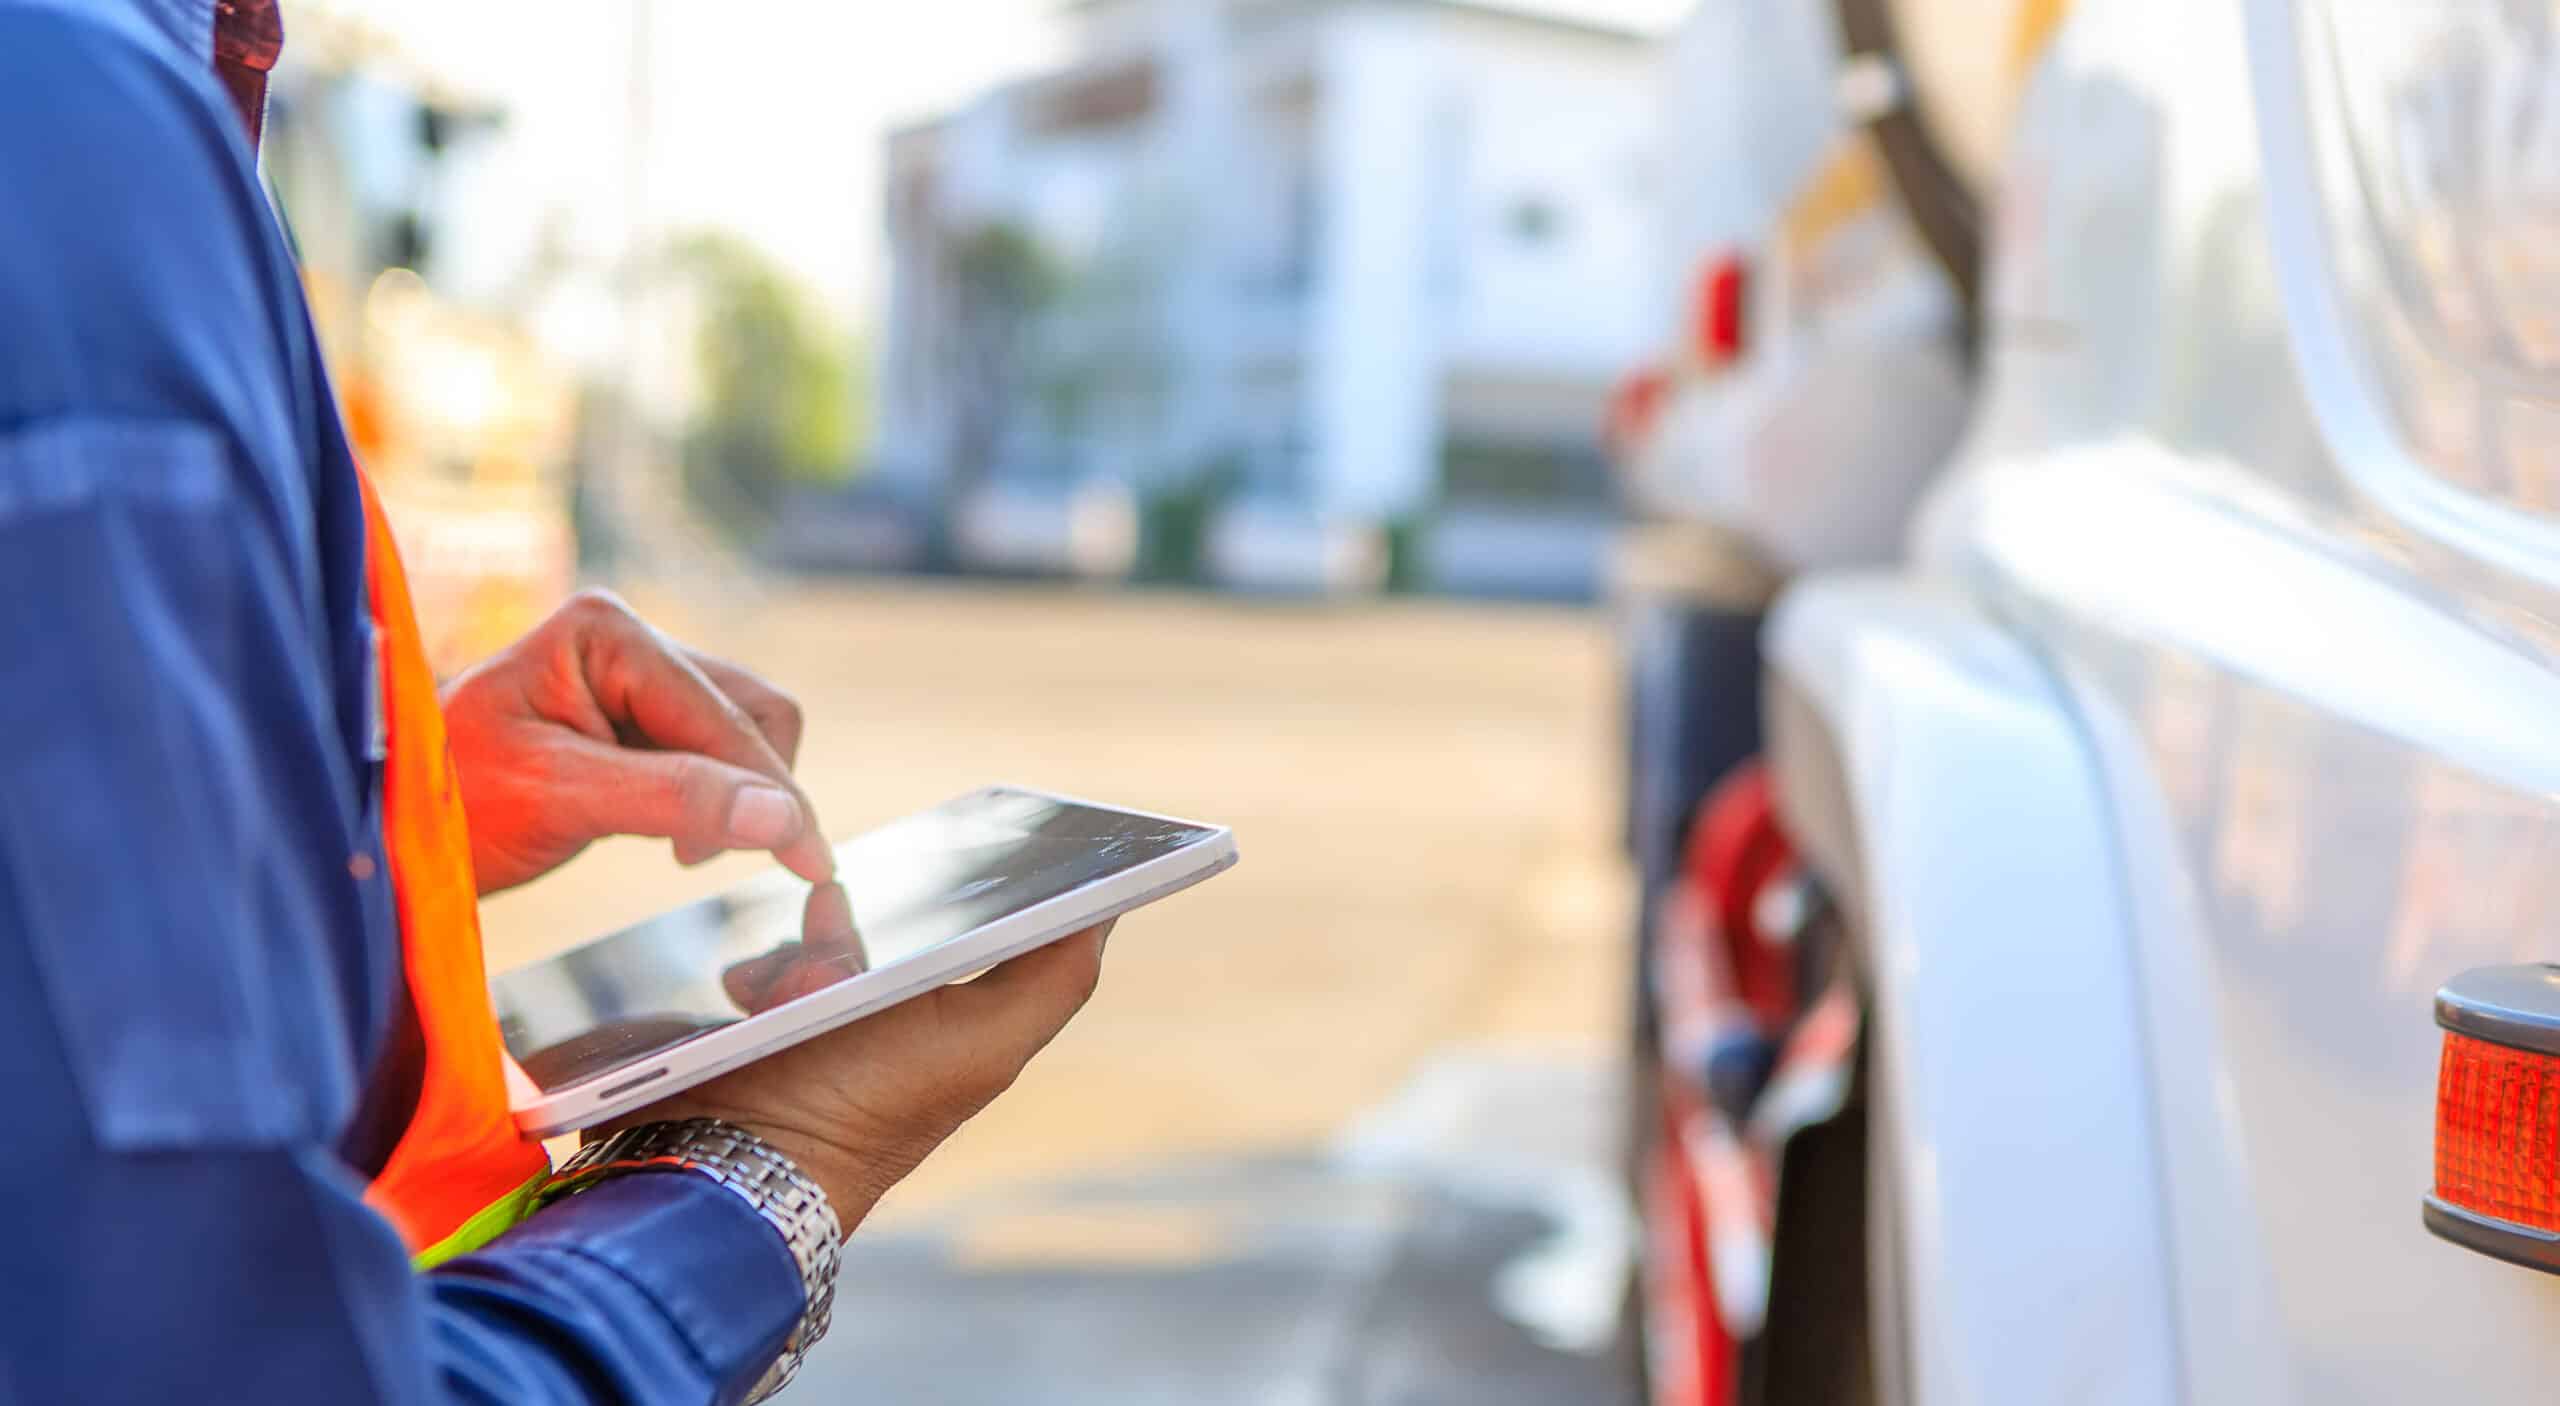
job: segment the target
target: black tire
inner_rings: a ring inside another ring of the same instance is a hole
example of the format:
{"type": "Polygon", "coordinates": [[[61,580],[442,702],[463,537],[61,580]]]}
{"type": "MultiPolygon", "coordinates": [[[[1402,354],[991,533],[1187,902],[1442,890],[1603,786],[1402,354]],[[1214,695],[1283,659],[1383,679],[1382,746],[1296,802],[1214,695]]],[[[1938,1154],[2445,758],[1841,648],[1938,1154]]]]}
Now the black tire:
{"type": "Polygon", "coordinates": [[[1832,1120],[1800,1131],[1787,1145],[1780,1173],[1768,1314],[1763,1332],[1745,1355],[1742,1399],[1746,1406],[1877,1406],[1869,1230],[1869,1125],[1863,1046],[1849,1101],[1832,1120]]]}

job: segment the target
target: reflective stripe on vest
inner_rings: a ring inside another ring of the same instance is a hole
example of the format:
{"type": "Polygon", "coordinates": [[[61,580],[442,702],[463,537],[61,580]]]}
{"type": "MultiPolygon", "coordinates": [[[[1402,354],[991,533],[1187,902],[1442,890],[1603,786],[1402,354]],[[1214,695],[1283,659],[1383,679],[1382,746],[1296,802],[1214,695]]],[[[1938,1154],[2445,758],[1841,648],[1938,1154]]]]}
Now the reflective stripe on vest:
{"type": "Polygon", "coordinates": [[[379,724],[387,733],[382,776],[381,825],[395,899],[409,999],[419,1023],[424,1054],[421,1088],[412,1118],[367,1193],[367,1203],[397,1225],[420,1269],[480,1246],[521,1218],[549,1165],[542,1146],[521,1137],[510,1115],[504,1052],[486,986],[466,820],[450,759],[439,699],[395,543],[369,480],[361,474],[366,515],[368,594],[378,642],[379,724]]]}

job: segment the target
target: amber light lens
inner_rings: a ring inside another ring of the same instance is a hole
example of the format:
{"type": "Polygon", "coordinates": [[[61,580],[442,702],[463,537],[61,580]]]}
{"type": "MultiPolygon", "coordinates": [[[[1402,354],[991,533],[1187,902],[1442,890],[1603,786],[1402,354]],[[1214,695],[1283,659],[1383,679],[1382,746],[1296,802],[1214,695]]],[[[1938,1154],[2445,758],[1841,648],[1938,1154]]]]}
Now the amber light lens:
{"type": "Polygon", "coordinates": [[[2449,1031],[2445,1036],[2440,1067],[2435,1144],[2435,1194],[2441,1201],[2475,1215],[2550,1233],[2560,1233],[2560,1058],[2516,1050],[2449,1031]]]}

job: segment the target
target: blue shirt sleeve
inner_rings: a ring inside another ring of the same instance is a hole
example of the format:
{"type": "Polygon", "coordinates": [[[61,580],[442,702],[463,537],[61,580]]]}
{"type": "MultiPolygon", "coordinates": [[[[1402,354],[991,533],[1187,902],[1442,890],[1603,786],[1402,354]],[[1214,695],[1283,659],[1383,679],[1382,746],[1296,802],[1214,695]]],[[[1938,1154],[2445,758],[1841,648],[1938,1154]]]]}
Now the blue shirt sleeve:
{"type": "Polygon", "coordinates": [[[294,281],[240,142],[206,76],[92,13],[0,0],[0,681],[0,1062],[12,1108],[0,1181],[0,1401],[695,1403],[736,1400],[769,1362],[803,1306],[796,1269],[779,1236],[730,1191],[684,1173],[626,1177],[541,1213],[485,1250],[420,1276],[337,1152],[379,1032],[396,950],[383,922],[368,778],[346,680],[359,675],[360,528],[345,509],[353,486],[294,281]]]}

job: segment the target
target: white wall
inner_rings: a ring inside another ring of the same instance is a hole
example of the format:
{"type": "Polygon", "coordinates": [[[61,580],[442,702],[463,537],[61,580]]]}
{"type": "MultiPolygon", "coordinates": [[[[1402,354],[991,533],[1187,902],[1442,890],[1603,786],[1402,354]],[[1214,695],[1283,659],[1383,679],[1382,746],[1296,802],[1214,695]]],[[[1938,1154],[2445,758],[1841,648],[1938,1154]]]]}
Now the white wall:
{"type": "Polygon", "coordinates": [[[1134,134],[1125,129],[1107,129],[1025,146],[1014,166],[1013,183],[1016,217],[1039,233],[1044,245],[1060,259],[1072,263],[1093,259],[1111,239],[1123,236],[1131,203],[1140,198],[1139,175],[1144,152],[1134,134]]]}
{"type": "Polygon", "coordinates": [[[1311,482],[1321,516],[1377,519],[1418,508],[1434,489],[1438,448],[1437,388],[1442,356],[1441,322],[1431,271],[1437,223],[1432,195],[1442,152],[1438,144],[1442,56],[1431,23],[1419,12],[1395,9],[1337,13],[1329,22],[1319,53],[1318,161],[1323,210],[1308,349],[1311,482]]]}
{"type": "Polygon", "coordinates": [[[932,314],[928,243],[902,207],[902,185],[920,172],[938,171],[939,129],[921,128],[894,133],[887,142],[883,196],[884,246],[888,255],[888,274],[881,292],[882,338],[874,363],[872,391],[875,418],[874,471],[903,490],[920,492],[928,487],[937,462],[938,444],[931,421],[932,385],[922,331],[932,314]]]}
{"type": "Polygon", "coordinates": [[[1649,54],[1621,42],[1453,12],[1439,18],[1439,64],[1464,142],[1447,219],[1455,222],[1456,292],[1447,356],[1460,369],[1606,382],[1623,373],[1648,347],[1652,293],[1648,272],[1655,107],[1649,54]],[[1523,233],[1515,219],[1530,204],[1551,212],[1554,226],[1541,238],[1523,233]]]}

